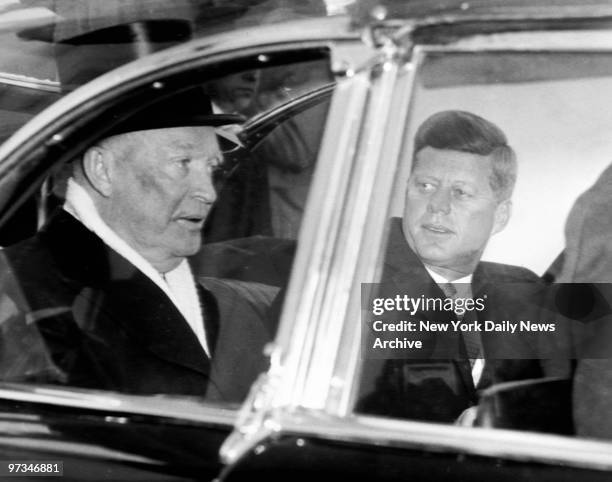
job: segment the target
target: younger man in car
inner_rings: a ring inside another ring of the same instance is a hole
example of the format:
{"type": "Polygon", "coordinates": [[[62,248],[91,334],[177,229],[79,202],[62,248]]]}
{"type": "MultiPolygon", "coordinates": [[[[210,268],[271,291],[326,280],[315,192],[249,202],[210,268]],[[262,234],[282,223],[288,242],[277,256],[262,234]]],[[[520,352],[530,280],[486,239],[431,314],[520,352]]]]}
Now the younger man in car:
{"type": "MultiPolygon", "coordinates": [[[[480,261],[489,238],[506,227],[511,211],[511,196],[517,173],[516,157],[503,132],[489,121],[471,113],[459,111],[444,111],[430,116],[420,127],[415,137],[411,173],[407,185],[403,219],[392,218],[381,283],[384,289],[418,298],[423,295],[427,298],[474,298],[485,293],[488,297],[486,316],[495,319],[495,313],[507,313],[511,305],[500,297],[506,283],[538,283],[538,277],[526,268],[480,261]]],[[[523,360],[487,360],[488,346],[486,337],[478,333],[470,333],[453,335],[429,333],[429,352],[418,360],[388,359],[375,383],[374,391],[364,396],[357,406],[362,411],[400,417],[451,422],[476,401],[476,389],[489,385],[493,381],[515,379],[539,375],[537,364],[523,360]]],[[[422,310],[415,314],[415,319],[426,319],[449,324],[458,317],[457,313],[422,310]]],[[[373,374],[366,360],[365,377],[373,374]]]]}

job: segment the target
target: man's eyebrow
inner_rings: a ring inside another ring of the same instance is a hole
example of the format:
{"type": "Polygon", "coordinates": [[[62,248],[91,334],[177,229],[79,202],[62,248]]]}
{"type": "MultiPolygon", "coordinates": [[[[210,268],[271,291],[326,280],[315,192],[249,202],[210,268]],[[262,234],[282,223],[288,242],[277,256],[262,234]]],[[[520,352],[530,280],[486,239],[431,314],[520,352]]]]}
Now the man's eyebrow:
{"type": "Polygon", "coordinates": [[[175,149],[184,149],[186,150],[195,148],[195,144],[193,142],[187,141],[176,140],[169,143],[168,147],[175,149]]]}

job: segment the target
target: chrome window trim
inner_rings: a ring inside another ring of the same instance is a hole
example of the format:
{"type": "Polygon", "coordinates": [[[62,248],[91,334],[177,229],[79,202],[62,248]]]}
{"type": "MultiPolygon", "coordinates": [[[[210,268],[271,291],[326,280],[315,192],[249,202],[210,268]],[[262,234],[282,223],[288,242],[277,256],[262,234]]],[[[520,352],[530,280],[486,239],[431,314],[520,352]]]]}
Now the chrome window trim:
{"type": "MultiPolygon", "coordinates": [[[[399,141],[389,135],[395,132],[393,109],[399,71],[401,67],[395,58],[400,52],[393,48],[381,65],[381,73],[378,87],[372,89],[367,109],[364,114],[364,125],[359,138],[368,140],[361,143],[353,166],[352,182],[346,203],[346,214],[337,244],[336,256],[331,265],[335,278],[331,293],[327,292],[326,299],[319,316],[324,329],[315,345],[317,349],[314,353],[310,363],[314,372],[309,373],[303,393],[308,397],[302,400],[302,406],[315,407],[340,408],[344,385],[346,378],[338,374],[336,363],[345,363],[339,355],[346,351],[343,346],[355,348],[354,342],[360,339],[356,333],[361,327],[353,318],[355,299],[352,295],[360,291],[354,280],[358,279],[362,245],[382,237],[367,214],[377,210],[372,207],[378,204],[386,205],[386,197],[391,195],[378,190],[384,185],[384,181],[391,182],[391,172],[386,168],[380,169],[382,164],[390,160],[385,157],[393,152],[399,141]],[[380,202],[374,203],[375,197],[380,202]]],[[[385,221],[382,217],[374,215],[377,221],[385,221]]],[[[356,307],[360,306],[358,295],[356,307]]]]}
{"type": "Polygon", "coordinates": [[[175,419],[182,422],[205,423],[231,427],[236,419],[238,408],[234,409],[207,404],[205,399],[201,399],[166,395],[131,395],[113,392],[90,390],[65,387],[4,383],[0,383],[0,401],[12,401],[74,408],[118,414],[152,416],[169,419],[175,419]]]}
{"type": "Polygon", "coordinates": [[[372,192],[376,164],[371,160],[380,154],[398,68],[394,58],[401,53],[394,45],[389,47],[365,63],[359,71],[338,85],[329,115],[316,173],[302,226],[301,249],[295,262],[295,270],[301,277],[300,282],[292,278],[277,340],[289,349],[280,359],[286,389],[274,399],[273,406],[320,408],[325,406],[330,390],[336,392],[338,388],[333,375],[336,354],[342,343],[343,320],[354,275],[364,220],[362,215],[367,209],[372,192]],[[343,91],[349,81],[352,85],[354,98],[347,97],[343,91]],[[293,324],[282,323],[283,319],[289,313],[296,313],[293,324]]]}
{"type": "Polygon", "coordinates": [[[349,349],[340,350],[337,363],[334,369],[334,380],[346,380],[350,382],[335,384],[336,391],[327,402],[327,409],[332,413],[338,415],[348,415],[352,408],[358,385],[355,381],[361,367],[361,280],[376,279],[381,268],[379,264],[382,258],[382,245],[386,238],[385,227],[387,223],[388,212],[395,186],[395,178],[404,144],[403,134],[410,109],[410,103],[413,93],[416,67],[411,61],[400,66],[397,80],[393,95],[392,104],[397,107],[392,113],[384,131],[385,135],[380,154],[374,158],[377,165],[377,175],[373,189],[373,196],[377,197],[379,203],[372,203],[360,212],[355,214],[364,220],[364,234],[360,248],[368,253],[377,252],[380,259],[360,252],[357,259],[367,259],[371,261],[358,263],[351,285],[351,290],[342,339],[349,349]]]}
{"type": "Polygon", "coordinates": [[[283,413],[277,420],[281,428],[275,435],[284,435],[312,437],[328,440],[388,447],[395,447],[489,457],[520,461],[553,464],[606,471],[612,471],[612,451],[608,442],[529,432],[523,432],[501,429],[473,428],[371,416],[336,417],[317,411],[301,410],[290,413],[283,413]]]}
{"type": "Polygon", "coordinates": [[[282,310],[278,332],[275,341],[267,348],[271,361],[270,369],[253,387],[236,423],[235,429],[221,447],[220,454],[224,463],[231,464],[237,461],[262,440],[269,436],[279,428],[276,419],[277,413],[290,411],[302,404],[308,375],[313,372],[311,365],[316,340],[321,338],[321,318],[318,310],[330,286],[335,286],[335,272],[329,269],[338,248],[338,237],[342,230],[343,214],[352,177],[351,173],[361,131],[362,115],[370,90],[369,69],[365,69],[337,82],[331,101],[317,164],[300,230],[299,245],[282,310]]]}
{"type": "MultiPolygon", "coordinates": [[[[283,310],[276,344],[285,348],[281,360],[283,378],[286,382],[274,405],[300,406],[311,391],[307,386],[308,381],[320,375],[312,367],[312,362],[316,363],[317,341],[328,341],[321,332],[329,320],[321,313],[322,307],[327,303],[324,309],[330,309],[330,295],[338,285],[338,272],[333,265],[338,256],[338,244],[344,228],[343,221],[349,191],[352,183],[353,157],[356,151],[361,131],[362,114],[369,94],[369,71],[364,71],[345,81],[338,83],[329,113],[318,164],[302,223],[300,239],[301,248],[294,262],[294,272],[289,283],[289,292],[283,310]],[[283,321],[291,315],[294,321],[291,325],[283,321]]],[[[333,344],[327,349],[326,360],[336,352],[333,344]]]]}
{"type": "Polygon", "coordinates": [[[466,2],[459,0],[454,2],[434,3],[424,0],[406,3],[406,11],[401,12],[401,3],[392,1],[388,7],[384,0],[369,0],[358,3],[353,15],[355,24],[366,25],[376,22],[380,25],[395,25],[412,21],[418,21],[429,24],[455,24],[465,22],[487,22],[505,20],[549,20],[595,19],[612,16],[612,8],[606,0],[566,2],[563,4],[551,2],[531,2],[534,4],[514,5],[484,1],[466,2]],[[397,12],[390,11],[395,5],[397,12]],[[373,10],[373,6],[377,6],[377,11],[373,10]]]}
{"type": "Polygon", "coordinates": [[[4,72],[0,72],[0,85],[7,85],[25,88],[34,90],[59,94],[61,92],[61,88],[59,82],[50,80],[45,80],[27,76],[8,73],[4,72]]]}
{"type": "Polygon", "coordinates": [[[489,50],[503,50],[516,52],[527,51],[553,52],[558,51],[583,51],[604,52],[612,49],[612,32],[608,30],[566,30],[564,31],[549,31],[521,32],[473,35],[458,40],[446,46],[427,46],[434,51],[440,49],[459,49],[464,52],[475,51],[480,51],[485,48],[489,50]],[[537,49],[533,47],[537,44],[537,49]]]}

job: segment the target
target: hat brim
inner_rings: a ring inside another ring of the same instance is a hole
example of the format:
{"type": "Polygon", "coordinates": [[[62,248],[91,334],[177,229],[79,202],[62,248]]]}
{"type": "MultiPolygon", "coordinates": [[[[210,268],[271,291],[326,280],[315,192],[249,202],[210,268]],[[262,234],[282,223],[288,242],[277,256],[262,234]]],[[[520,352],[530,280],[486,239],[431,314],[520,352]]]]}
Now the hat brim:
{"type": "Polygon", "coordinates": [[[128,133],[152,130],[186,127],[209,127],[213,128],[218,138],[222,152],[227,152],[243,146],[237,135],[231,130],[222,128],[222,126],[235,125],[241,124],[245,122],[245,118],[240,115],[228,114],[211,114],[179,116],[163,115],[151,116],[136,115],[124,120],[118,122],[104,133],[104,137],[111,137],[128,133]]]}
{"type": "Polygon", "coordinates": [[[107,131],[106,136],[111,136],[123,134],[131,132],[182,127],[216,127],[233,124],[240,124],[245,122],[245,118],[239,115],[227,114],[175,115],[171,115],[165,112],[159,112],[159,115],[147,115],[137,114],[118,122],[107,131]]]}

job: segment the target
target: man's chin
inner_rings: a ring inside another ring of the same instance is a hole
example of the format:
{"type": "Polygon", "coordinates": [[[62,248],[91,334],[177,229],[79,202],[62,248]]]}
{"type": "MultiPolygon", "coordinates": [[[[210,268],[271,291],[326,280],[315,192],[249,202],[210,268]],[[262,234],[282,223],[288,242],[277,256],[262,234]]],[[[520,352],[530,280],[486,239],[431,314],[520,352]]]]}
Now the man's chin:
{"type": "Polygon", "coordinates": [[[472,273],[480,259],[481,251],[475,251],[461,254],[437,248],[428,247],[418,250],[417,248],[416,253],[422,263],[431,267],[437,267],[445,269],[453,270],[459,273],[467,274],[472,273]]]}
{"type": "Polygon", "coordinates": [[[182,257],[189,257],[194,255],[198,253],[200,249],[202,244],[201,237],[197,241],[193,240],[192,242],[184,243],[175,247],[173,251],[175,256],[182,257]]]}
{"type": "Polygon", "coordinates": [[[414,250],[420,259],[427,262],[442,262],[451,258],[452,258],[452,254],[448,248],[444,246],[439,244],[427,243],[416,243],[414,250]]]}

